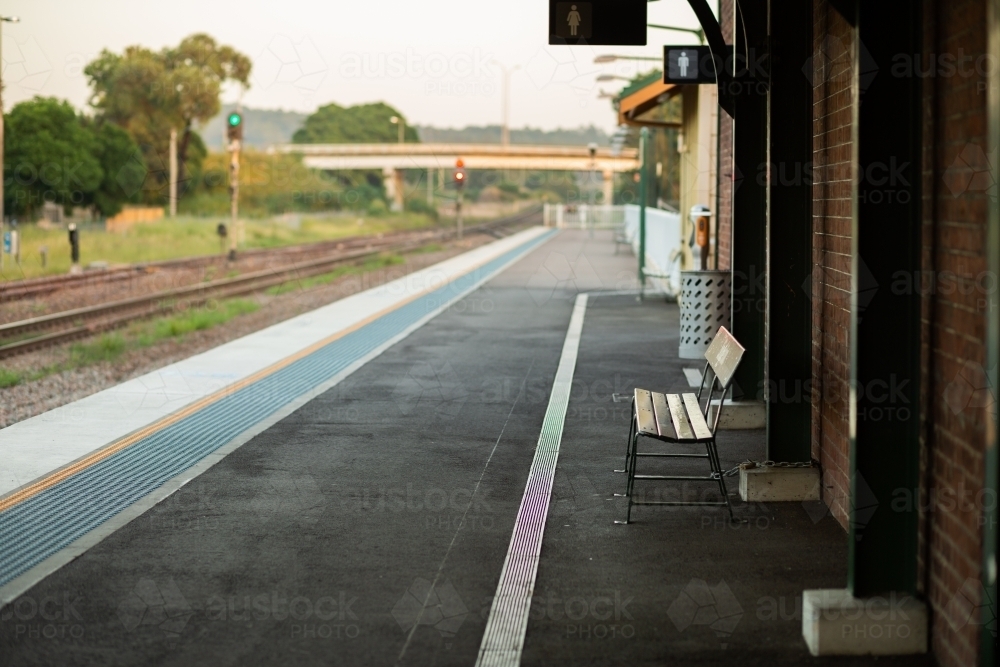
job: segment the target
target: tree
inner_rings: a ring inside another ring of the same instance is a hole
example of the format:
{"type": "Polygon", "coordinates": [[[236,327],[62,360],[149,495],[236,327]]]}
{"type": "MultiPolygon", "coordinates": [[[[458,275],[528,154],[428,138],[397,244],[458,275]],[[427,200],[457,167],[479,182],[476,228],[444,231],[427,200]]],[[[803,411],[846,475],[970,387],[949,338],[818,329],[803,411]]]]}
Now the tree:
{"type": "MultiPolygon", "coordinates": [[[[390,120],[393,116],[405,120],[400,112],[385,103],[379,102],[370,104],[343,107],[336,104],[331,104],[321,107],[306,119],[302,126],[293,136],[293,143],[392,143],[398,141],[398,128],[390,120]]],[[[418,143],[420,139],[415,128],[406,123],[404,133],[404,140],[410,143],[418,143]]]]}
{"type": "MultiPolygon", "coordinates": [[[[225,83],[234,82],[248,88],[251,65],[250,59],[229,46],[219,45],[208,34],[196,34],[186,38],[176,47],[155,52],[140,46],[127,47],[121,55],[105,50],[83,70],[93,89],[91,103],[102,119],[116,124],[128,131],[141,147],[148,165],[166,164],[171,128],[178,130],[178,162],[179,194],[188,181],[194,182],[205,153],[204,144],[194,130],[194,124],[206,121],[220,112],[220,94],[225,83]]],[[[166,174],[158,170],[160,180],[165,184],[166,174]]],[[[166,188],[160,188],[162,200],[166,188]]]]}
{"type": "Polygon", "coordinates": [[[114,124],[86,119],[83,124],[95,137],[94,155],[98,160],[103,172],[103,177],[96,189],[85,198],[85,203],[91,205],[104,216],[108,217],[116,215],[126,201],[136,201],[147,173],[139,148],[126,131],[114,124]]]}
{"type": "Polygon", "coordinates": [[[17,104],[6,117],[4,148],[5,209],[12,214],[32,217],[47,200],[68,208],[86,204],[89,196],[98,189],[104,177],[104,171],[96,154],[99,149],[98,139],[82,125],[73,107],[67,102],[51,98],[36,97],[32,100],[17,104]]]}

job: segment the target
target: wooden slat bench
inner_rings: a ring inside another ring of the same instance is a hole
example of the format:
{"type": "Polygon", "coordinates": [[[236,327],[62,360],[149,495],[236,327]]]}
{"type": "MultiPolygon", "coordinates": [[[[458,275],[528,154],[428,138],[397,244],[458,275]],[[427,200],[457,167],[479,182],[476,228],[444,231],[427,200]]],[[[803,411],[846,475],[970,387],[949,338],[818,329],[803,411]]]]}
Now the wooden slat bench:
{"type": "Polygon", "coordinates": [[[626,491],[623,495],[629,498],[626,520],[615,523],[629,523],[632,505],[683,505],[726,506],[732,521],[733,516],[717,451],[715,435],[727,392],[745,350],[725,327],[720,328],[705,354],[706,363],[698,393],[667,394],[636,388],[633,397],[632,419],[627,444],[624,469],[615,471],[627,473],[626,491]],[[677,501],[635,500],[634,495],[634,482],[651,480],[700,481],[717,483],[722,497],[722,501],[677,501]],[[669,458],[707,458],[711,472],[708,476],[636,474],[637,460],[646,457],[669,458]],[[638,451],[639,436],[673,445],[705,445],[705,454],[670,451],[638,451]],[[710,406],[718,390],[719,406],[711,426],[707,420],[710,406]],[[703,408],[700,402],[707,385],[708,394],[703,408]]]}

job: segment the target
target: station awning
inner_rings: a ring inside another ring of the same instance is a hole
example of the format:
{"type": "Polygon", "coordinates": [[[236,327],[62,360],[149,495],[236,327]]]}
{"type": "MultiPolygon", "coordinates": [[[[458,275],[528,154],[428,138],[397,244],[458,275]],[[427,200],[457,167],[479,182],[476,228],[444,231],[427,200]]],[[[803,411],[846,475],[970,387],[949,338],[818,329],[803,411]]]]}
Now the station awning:
{"type": "Polygon", "coordinates": [[[651,119],[641,119],[642,115],[667,101],[682,90],[683,86],[663,83],[661,71],[654,71],[624,89],[616,99],[618,108],[618,124],[637,126],[664,127],[679,127],[680,123],[651,119]]]}

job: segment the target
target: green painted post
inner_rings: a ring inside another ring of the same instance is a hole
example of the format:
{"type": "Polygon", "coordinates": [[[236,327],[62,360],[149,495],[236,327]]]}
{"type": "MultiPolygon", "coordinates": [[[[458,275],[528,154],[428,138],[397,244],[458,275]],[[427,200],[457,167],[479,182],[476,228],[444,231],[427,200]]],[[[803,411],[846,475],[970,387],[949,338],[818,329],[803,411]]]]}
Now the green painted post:
{"type": "Polygon", "coordinates": [[[645,277],[646,233],[647,180],[647,153],[649,144],[650,134],[648,127],[642,127],[640,134],[640,191],[639,195],[640,203],[639,232],[638,275],[640,286],[640,300],[644,297],[645,277]]]}

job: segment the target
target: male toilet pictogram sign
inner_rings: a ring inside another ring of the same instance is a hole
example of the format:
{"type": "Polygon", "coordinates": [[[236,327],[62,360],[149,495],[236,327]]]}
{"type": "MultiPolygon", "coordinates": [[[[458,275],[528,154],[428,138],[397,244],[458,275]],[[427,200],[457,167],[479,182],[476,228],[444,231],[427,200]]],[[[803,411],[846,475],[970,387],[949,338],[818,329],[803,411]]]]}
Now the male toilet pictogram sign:
{"type": "Polygon", "coordinates": [[[576,0],[566,2],[550,0],[549,35],[549,44],[571,45],[576,44],[603,45],[646,45],[646,0],[592,0],[587,2],[576,0]]]}
{"type": "Polygon", "coordinates": [[[716,67],[722,64],[714,60],[710,47],[704,46],[676,45],[678,46],[664,46],[664,71],[663,82],[669,84],[704,84],[716,82],[716,67]]]}

